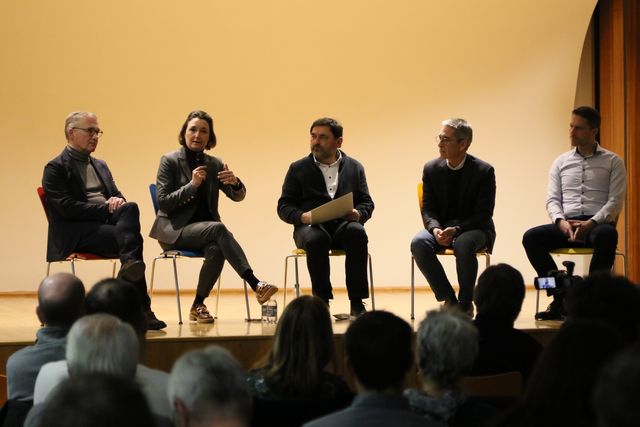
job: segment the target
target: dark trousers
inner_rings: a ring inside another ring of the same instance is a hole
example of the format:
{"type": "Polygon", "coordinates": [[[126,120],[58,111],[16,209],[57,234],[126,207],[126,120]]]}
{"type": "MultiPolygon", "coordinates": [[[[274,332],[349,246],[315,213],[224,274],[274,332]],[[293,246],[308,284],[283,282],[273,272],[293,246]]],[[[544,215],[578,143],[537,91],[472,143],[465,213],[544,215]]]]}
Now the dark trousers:
{"type": "Polygon", "coordinates": [[[610,272],[614,263],[618,237],[617,230],[613,224],[598,224],[587,234],[584,243],[569,242],[567,238],[558,228],[555,224],[546,224],[529,229],[525,232],[522,242],[530,262],[539,277],[548,276],[549,271],[559,269],[548,251],[562,247],[593,248],[594,252],[589,268],[589,273],[602,270],[610,272]]]}
{"type": "Polygon", "coordinates": [[[232,234],[223,223],[212,221],[202,221],[187,225],[182,230],[180,236],[173,245],[160,243],[164,250],[181,249],[203,252],[205,257],[199,276],[197,288],[197,294],[202,297],[208,297],[223,268],[225,260],[229,262],[233,269],[241,276],[251,268],[241,247],[232,234]]]}
{"type": "Polygon", "coordinates": [[[346,284],[350,300],[359,300],[369,297],[367,272],[368,240],[364,227],[361,223],[339,220],[311,226],[304,225],[296,227],[294,231],[294,240],[297,247],[306,251],[307,265],[312,284],[312,291],[314,295],[327,300],[333,298],[332,287],[330,280],[330,265],[328,253],[330,249],[340,249],[346,252],[345,268],[346,284]]]}
{"type": "MultiPolygon", "coordinates": [[[[411,251],[417,265],[432,289],[438,301],[451,301],[456,300],[455,292],[445,273],[444,269],[437,257],[436,252],[446,248],[439,245],[432,233],[423,228],[413,239],[411,243],[411,251]]],[[[455,238],[452,247],[456,261],[456,268],[460,290],[457,300],[468,303],[473,301],[473,294],[478,268],[476,252],[485,248],[488,242],[487,235],[481,230],[470,230],[462,233],[455,238]]]]}
{"type": "MultiPolygon", "coordinates": [[[[96,223],[91,228],[84,227],[87,231],[83,233],[77,245],[75,250],[79,252],[89,252],[105,257],[114,257],[118,256],[122,264],[128,261],[143,260],[143,239],[140,233],[139,207],[133,202],[127,202],[114,212],[104,224],[96,223]]],[[[147,286],[145,278],[133,284],[138,291],[146,308],[150,307],[150,300],[147,294],[147,286]]]]}

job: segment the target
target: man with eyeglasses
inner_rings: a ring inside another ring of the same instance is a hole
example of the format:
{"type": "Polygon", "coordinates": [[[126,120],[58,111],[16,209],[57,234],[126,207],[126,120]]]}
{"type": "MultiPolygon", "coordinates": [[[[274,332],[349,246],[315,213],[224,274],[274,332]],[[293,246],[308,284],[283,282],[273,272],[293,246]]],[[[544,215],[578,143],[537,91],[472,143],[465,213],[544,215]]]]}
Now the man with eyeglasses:
{"type": "Polygon", "coordinates": [[[49,224],[48,233],[47,262],[65,260],[72,252],[89,252],[105,257],[119,257],[122,264],[118,277],[133,284],[139,292],[146,309],[148,328],[156,330],[167,326],[164,322],[156,318],[150,306],[145,277],[145,266],[143,260],[143,239],[140,233],[139,210],[136,203],[127,202],[117,187],[106,163],[91,156],[98,144],[99,137],[103,134],[95,114],[88,112],[73,112],[66,117],[64,129],[67,145],[60,155],[45,165],[42,183],[46,196],[49,224]]]}
{"type": "Polygon", "coordinates": [[[438,301],[442,301],[448,306],[456,306],[473,317],[473,292],[478,270],[476,252],[485,249],[490,252],[493,247],[496,235],[492,218],[495,202],[496,186],[494,168],[489,164],[467,153],[473,137],[472,127],[464,119],[453,118],[442,121],[442,128],[436,139],[441,156],[426,163],[423,169],[423,200],[421,211],[424,227],[411,241],[411,250],[417,264],[433,291],[438,301]],[[437,256],[438,251],[451,248],[454,252],[459,286],[459,292],[457,296],[437,256]]]}

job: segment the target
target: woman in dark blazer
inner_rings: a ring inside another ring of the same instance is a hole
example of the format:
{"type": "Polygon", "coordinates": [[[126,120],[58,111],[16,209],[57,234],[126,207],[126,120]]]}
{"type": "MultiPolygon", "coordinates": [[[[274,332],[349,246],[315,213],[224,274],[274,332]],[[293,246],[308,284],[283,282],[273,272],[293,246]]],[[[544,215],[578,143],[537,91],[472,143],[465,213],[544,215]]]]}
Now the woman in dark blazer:
{"type": "Polygon", "coordinates": [[[217,145],[211,116],[203,111],[197,110],[190,113],[185,121],[179,134],[180,149],[162,156],[157,175],[157,194],[159,210],[149,236],[158,240],[164,250],[178,249],[202,251],[205,259],[200,272],[196,295],[190,311],[190,320],[208,324],[214,320],[204,303],[220,274],[225,260],[253,289],[260,304],[266,302],[278,289],[274,286],[256,278],[242,249],[231,233],[221,221],[218,209],[219,191],[223,192],[230,200],[239,201],[245,199],[246,187],[220,159],[203,153],[217,145]]]}

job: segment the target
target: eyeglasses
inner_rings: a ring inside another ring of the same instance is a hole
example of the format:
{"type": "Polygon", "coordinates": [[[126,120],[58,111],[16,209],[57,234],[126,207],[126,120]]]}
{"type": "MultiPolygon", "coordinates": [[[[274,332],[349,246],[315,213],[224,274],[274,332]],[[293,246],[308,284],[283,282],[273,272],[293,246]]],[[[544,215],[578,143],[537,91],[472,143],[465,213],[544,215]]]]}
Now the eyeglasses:
{"type": "Polygon", "coordinates": [[[437,135],[434,138],[437,143],[444,142],[442,143],[446,143],[454,141],[458,141],[461,140],[457,138],[453,138],[453,139],[441,134],[437,135]]]}
{"type": "Polygon", "coordinates": [[[78,129],[86,132],[91,135],[97,135],[95,136],[99,138],[102,136],[104,132],[99,128],[95,128],[91,127],[87,128],[74,127],[71,129],[78,129]]]}

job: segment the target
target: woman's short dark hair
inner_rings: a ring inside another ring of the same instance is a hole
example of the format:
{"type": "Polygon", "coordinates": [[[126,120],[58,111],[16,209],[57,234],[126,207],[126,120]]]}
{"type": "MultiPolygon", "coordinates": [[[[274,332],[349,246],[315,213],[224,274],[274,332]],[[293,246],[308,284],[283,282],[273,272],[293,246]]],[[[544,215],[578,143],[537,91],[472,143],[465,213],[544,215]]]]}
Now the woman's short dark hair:
{"type": "Polygon", "coordinates": [[[214,132],[213,123],[213,119],[209,114],[204,111],[200,110],[195,110],[189,113],[179,133],[179,144],[185,146],[185,133],[189,122],[194,119],[200,119],[204,120],[208,123],[210,132],[209,136],[209,140],[204,148],[208,150],[216,146],[216,137],[214,132]]]}

